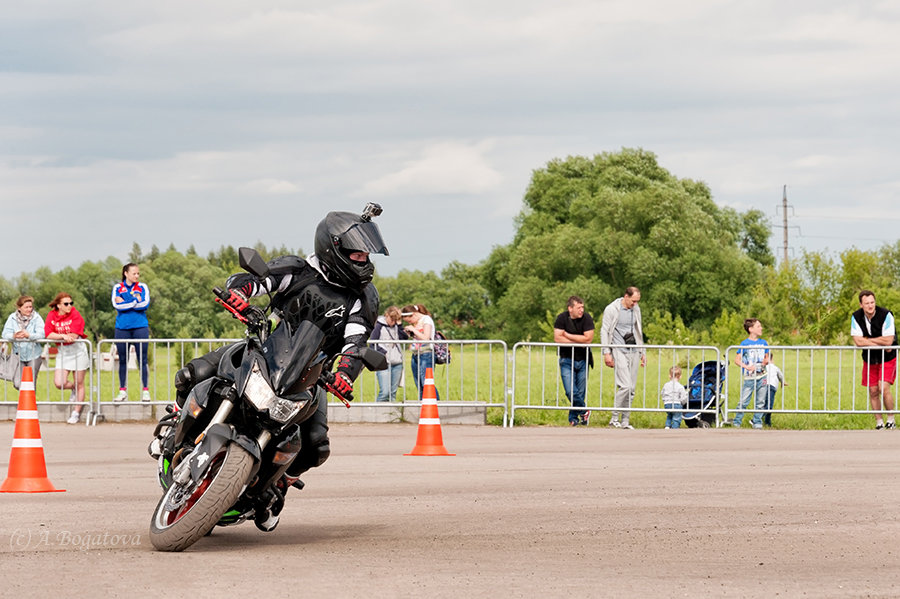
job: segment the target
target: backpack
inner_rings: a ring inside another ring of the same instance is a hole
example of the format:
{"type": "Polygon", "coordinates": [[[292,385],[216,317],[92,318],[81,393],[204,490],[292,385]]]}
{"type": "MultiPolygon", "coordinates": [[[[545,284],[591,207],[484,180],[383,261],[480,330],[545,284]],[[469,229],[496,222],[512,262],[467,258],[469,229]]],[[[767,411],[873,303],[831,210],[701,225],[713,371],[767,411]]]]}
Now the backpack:
{"type": "MultiPolygon", "coordinates": [[[[434,342],[434,360],[436,364],[449,364],[451,361],[451,354],[449,346],[447,343],[442,343],[434,342]]],[[[435,340],[447,341],[447,337],[440,331],[436,330],[434,334],[435,340]]]]}

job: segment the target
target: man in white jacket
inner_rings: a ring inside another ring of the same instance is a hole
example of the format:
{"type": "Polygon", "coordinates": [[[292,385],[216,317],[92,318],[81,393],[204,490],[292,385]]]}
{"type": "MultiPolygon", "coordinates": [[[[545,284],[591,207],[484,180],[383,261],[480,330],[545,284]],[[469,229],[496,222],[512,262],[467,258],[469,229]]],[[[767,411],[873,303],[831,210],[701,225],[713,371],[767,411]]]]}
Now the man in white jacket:
{"type": "Polygon", "coordinates": [[[613,301],[604,310],[601,329],[601,342],[603,346],[604,361],[607,366],[615,369],[615,379],[616,391],[610,427],[632,429],[629,410],[634,396],[637,382],[639,367],[644,365],[644,352],[640,347],[643,343],[641,312],[638,304],[641,298],[640,289],[632,286],[626,289],[623,297],[613,301]]]}

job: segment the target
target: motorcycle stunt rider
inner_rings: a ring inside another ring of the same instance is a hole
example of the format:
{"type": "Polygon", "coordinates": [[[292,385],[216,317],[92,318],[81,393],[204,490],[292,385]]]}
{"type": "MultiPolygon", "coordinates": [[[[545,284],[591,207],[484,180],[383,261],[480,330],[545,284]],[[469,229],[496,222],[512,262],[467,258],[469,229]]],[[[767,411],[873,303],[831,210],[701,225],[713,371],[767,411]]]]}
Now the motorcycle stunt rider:
{"type": "MultiPolygon", "coordinates": [[[[344,401],[352,399],[353,383],[364,366],[358,355],[365,347],[379,312],[379,296],[373,284],[374,266],[368,257],[372,253],[389,254],[377,226],[371,219],[383,212],[378,204],[367,204],[361,215],[348,212],[329,212],[317,226],[314,243],[315,253],[306,259],[296,256],[282,256],[267,262],[267,275],[262,279],[251,273],[234,274],[226,281],[227,290],[219,297],[234,313],[245,316],[258,309],[247,302],[249,298],[267,293],[271,295],[270,307],[292,331],[311,325],[322,333],[320,350],[330,360],[340,355],[332,382],[327,383],[328,390],[344,401]]],[[[314,388],[316,409],[310,417],[284,431],[284,441],[292,445],[299,441],[300,450],[277,484],[282,497],[290,486],[302,487],[299,476],[311,468],[322,465],[330,455],[326,391],[317,384],[314,388]]],[[[176,373],[177,405],[182,408],[189,393],[199,382],[214,376],[226,346],[195,359],[176,373]]],[[[266,531],[274,529],[278,521],[279,507],[256,513],[256,527],[266,531]]],[[[150,455],[156,459],[164,455],[165,435],[161,434],[150,445],[150,455]]]]}
{"type": "MultiPolygon", "coordinates": [[[[271,303],[294,328],[302,320],[312,321],[327,335],[323,350],[329,357],[341,354],[331,391],[345,397],[352,397],[353,383],[364,366],[354,354],[365,347],[378,315],[379,297],[376,288],[371,283],[375,268],[369,258],[370,253],[389,255],[378,227],[371,219],[383,211],[377,204],[368,204],[362,215],[346,212],[329,212],[317,227],[314,242],[315,253],[305,260],[297,256],[281,256],[268,262],[269,275],[262,281],[250,273],[233,274],[227,281],[228,304],[240,312],[248,308],[248,298],[267,293],[275,294],[271,303]]],[[[316,397],[318,408],[313,416],[300,424],[301,450],[286,472],[287,485],[294,483],[302,473],[325,462],[330,454],[327,419],[327,401],[324,389],[317,388],[316,397]]]]}

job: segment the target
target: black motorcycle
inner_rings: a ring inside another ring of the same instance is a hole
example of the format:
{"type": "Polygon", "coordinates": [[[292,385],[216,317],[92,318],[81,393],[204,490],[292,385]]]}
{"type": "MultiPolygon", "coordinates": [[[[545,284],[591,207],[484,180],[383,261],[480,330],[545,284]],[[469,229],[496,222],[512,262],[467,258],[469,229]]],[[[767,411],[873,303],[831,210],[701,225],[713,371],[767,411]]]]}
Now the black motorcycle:
{"type": "MultiPolygon", "coordinates": [[[[253,520],[259,530],[272,531],[284,504],[284,496],[290,486],[302,488],[301,481],[291,481],[283,475],[302,447],[297,427],[318,409],[317,393],[331,392],[348,406],[352,397],[339,395],[333,387],[334,375],[330,369],[340,354],[329,359],[322,350],[326,338],[322,330],[306,320],[293,329],[270,304],[265,310],[252,305],[241,313],[225,303],[228,294],[216,287],[216,300],[247,326],[245,339],[208,354],[182,370],[190,388],[158,423],[149,451],[158,460],[159,482],[164,491],[151,519],[150,540],[158,551],[182,551],[207,534],[217,525],[225,526],[253,520]]],[[[239,249],[240,266],[262,280],[268,273],[267,265],[258,253],[248,247],[239,249]]],[[[384,355],[367,347],[356,355],[370,371],[387,368],[384,355]]]]}

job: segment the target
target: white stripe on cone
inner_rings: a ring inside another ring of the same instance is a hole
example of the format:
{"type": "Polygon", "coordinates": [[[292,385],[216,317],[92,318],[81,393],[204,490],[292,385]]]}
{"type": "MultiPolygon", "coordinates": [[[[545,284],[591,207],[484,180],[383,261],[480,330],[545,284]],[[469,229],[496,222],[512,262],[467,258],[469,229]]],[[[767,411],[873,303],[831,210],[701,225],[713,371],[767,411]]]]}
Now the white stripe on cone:
{"type": "Polygon", "coordinates": [[[37,420],[39,419],[37,410],[17,410],[16,415],[16,419],[22,419],[37,420]]]}
{"type": "Polygon", "coordinates": [[[35,389],[34,382],[30,381],[22,381],[20,384],[20,391],[35,391],[35,389]]]}
{"type": "Polygon", "coordinates": [[[432,378],[427,378],[425,379],[424,380],[424,384],[427,385],[434,385],[434,379],[432,378]]]}
{"type": "Polygon", "coordinates": [[[420,418],[419,420],[419,424],[422,425],[440,425],[440,421],[439,418],[420,418]]]}
{"type": "Polygon", "coordinates": [[[42,439],[20,439],[14,438],[12,442],[12,448],[42,448],[42,439]]]}

